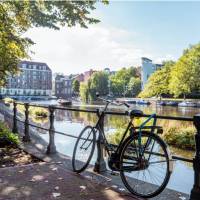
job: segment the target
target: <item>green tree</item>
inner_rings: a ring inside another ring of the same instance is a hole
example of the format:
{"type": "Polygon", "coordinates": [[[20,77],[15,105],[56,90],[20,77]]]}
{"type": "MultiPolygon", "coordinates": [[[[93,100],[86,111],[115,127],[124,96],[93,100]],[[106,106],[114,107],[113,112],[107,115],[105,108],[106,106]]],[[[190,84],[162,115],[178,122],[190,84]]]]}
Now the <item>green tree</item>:
{"type": "Polygon", "coordinates": [[[138,68],[131,67],[129,68],[122,68],[121,70],[117,71],[115,75],[113,75],[110,77],[111,85],[111,89],[112,93],[116,96],[121,96],[125,91],[128,86],[129,82],[132,77],[137,77],[139,78],[138,68]]]}
{"type": "Polygon", "coordinates": [[[89,96],[89,92],[88,83],[80,83],[80,96],[82,101],[84,102],[88,102],[89,96]]]}
{"type": "Polygon", "coordinates": [[[93,74],[88,82],[89,92],[89,98],[91,101],[96,99],[96,92],[99,92],[100,95],[103,96],[108,94],[108,74],[106,72],[100,71],[98,72],[96,72],[93,74]]]}
{"type": "Polygon", "coordinates": [[[167,62],[163,62],[163,67],[159,70],[155,71],[149,78],[147,84],[146,84],[144,89],[140,94],[139,96],[141,97],[145,97],[160,96],[163,94],[169,94],[169,89],[170,75],[172,67],[176,64],[172,61],[165,61],[167,62]]]}
{"type": "Polygon", "coordinates": [[[140,78],[132,77],[129,82],[128,85],[128,92],[129,96],[137,96],[141,91],[141,82],[140,78]]]}
{"type": "Polygon", "coordinates": [[[183,54],[172,69],[171,72],[171,77],[169,87],[170,93],[174,94],[175,97],[179,97],[178,96],[183,94],[185,97],[185,95],[195,91],[199,91],[200,89],[200,42],[199,44],[192,46],[189,48],[185,50],[183,54]]]}
{"type": "MultiPolygon", "coordinates": [[[[91,11],[95,9],[95,5],[96,1],[53,1],[37,0],[33,1],[29,0],[22,0],[20,1],[0,1],[0,85],[4,84],[6,76],[10,74],[15,74],[18,70],[17,66],[21,59],[28,58],[29,52],[29,48],[34,42],[30,39],[22,36],[29,28],[36,27],[46,27],[58,30],[62,26],[66,26],[70,27],[74,26],[78,24],[82,27],[87,28],[87,24],[96,23],[100,21],[89,16],[91,11]]],[[[102,2],[107,4],[107,0],[102,2]]]]}
{"type": "Polygon", "coordinates": [[[72,88],[74,93],[79,94],[80,84],[80,82],[78,80],[74,79],[72,83],[72,88]]]}

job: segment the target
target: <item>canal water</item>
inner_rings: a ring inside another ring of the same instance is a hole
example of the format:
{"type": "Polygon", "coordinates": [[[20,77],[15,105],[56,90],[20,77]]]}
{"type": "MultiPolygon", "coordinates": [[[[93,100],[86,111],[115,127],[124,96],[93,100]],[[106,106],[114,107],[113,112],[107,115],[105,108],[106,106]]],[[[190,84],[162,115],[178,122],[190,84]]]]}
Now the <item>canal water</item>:
{"type": "MultiPolygon", "coordinates": [[[[61,110],[57,110],[55,114],[55,130],[76,136],[78,136],[81,130],[87,125],[94,125],[97,120],[96,114],[67,111],[61,110]]],[[[193,178],[194,174],[193,172],[192,165],[188,163],[180,161],[174,161],[174,169],[167,187],[175,190],[189,194],[193,185],[193,178]]],[[[164,107],[158,106],[145,106],[133,105],[132,108],[135,109],[139,109],[143,110],[145,114],[156,113],[161,115],[180,116],[192,116],[195,114],[200,113],[200,108],[194,108],[184,107],[186,108],[163,106],[164,107]]],[[[129,119],[128,117],[122,116],[118,116],[110,115],[105,117],[105,131],[107,136],[109,140],[114,141],[112,140],[118,141],[120,136],[118,133],[124,130],[129,119]]],[[[56,146],[58,151],[67,155],[72,156],[72,154],[76,139],[57,134],[56,133],[55,140],[56,146]]],[[[192,126],[192,124],[188,122],[169,121],[165,120],[161,120],[157,122],[165,127],[170,125],[177,126],[192,126]]],[[[170,147],[170,151],[174,154],[187,158],[192,158],[194,153],[195,152],[189,151],[185,151],[175,148],[170,147]]],[[[85,108],[94,109],[103,107],[103,105],[80,105],[76,104],[74,107],[81,108],[85,108]]],[[[48,128],[49,124],[48,119],[41,121],[37,121],[38,124],[44,127],[48,128]]],[[[40,131],[42,138],[48,141],[49,137],[47,133],[43,131],[40,131]]],[[[111,107],[112,110],[123,111],[127,109],[123,107],[111,107]]],[[[50,101],[46,102],[37,102],[35,103],[50,104],[56,104],[56,101],[50,101]]],[[[93,164],[95,162],[96,152],[92,160],[93,164]]]]}

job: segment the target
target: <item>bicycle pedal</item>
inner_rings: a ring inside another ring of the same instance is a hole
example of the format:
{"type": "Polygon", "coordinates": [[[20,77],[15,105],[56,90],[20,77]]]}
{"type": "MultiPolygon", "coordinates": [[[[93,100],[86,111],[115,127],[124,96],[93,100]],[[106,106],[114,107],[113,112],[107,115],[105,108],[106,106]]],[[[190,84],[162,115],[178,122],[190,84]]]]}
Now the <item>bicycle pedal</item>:
{"type": "Polygon", "coordinates": [[[111,175],[115,176],[119,176],[119,173],[115,172],[116,171],[111,171],[111,175]]]}

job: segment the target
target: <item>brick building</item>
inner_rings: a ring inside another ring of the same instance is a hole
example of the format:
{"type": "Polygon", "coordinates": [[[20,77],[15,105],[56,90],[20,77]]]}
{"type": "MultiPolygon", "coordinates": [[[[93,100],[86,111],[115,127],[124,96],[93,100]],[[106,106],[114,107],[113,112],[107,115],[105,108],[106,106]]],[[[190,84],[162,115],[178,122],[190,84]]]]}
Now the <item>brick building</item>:
{"type": "Polygon", "coordinates": [[[48,65],[46,63],[27,61],[23,61],[19,63],[19,68],[21,71],[18,75],[12,76],[10,75],[7,80],[6,86],[2,88],[0,88],[0,94],[3,96],[49,96],[51,95],[52,87],[52,72],[48,65]]]}

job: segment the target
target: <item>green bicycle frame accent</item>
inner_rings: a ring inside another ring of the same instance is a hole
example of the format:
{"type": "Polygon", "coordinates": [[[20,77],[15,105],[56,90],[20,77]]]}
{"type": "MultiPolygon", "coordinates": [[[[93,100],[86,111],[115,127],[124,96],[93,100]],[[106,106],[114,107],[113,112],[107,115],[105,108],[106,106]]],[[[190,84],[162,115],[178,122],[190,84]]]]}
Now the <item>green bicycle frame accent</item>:
{"type": "Polygon", "coordinates": [[[138,139],[139,147],[139,154],[141,157],[142,153],[141,143],[142,141],[141,140],[142,130],[148,122],[152,119],[153,119],[153,123],[152,127],[151,132],[153,132],[154,127],[156,124],[157,119],[156,118],[156,114],[155,113],[153,114],[149,117],[140,125],[139,130],[139,135],[138,139]]]}

